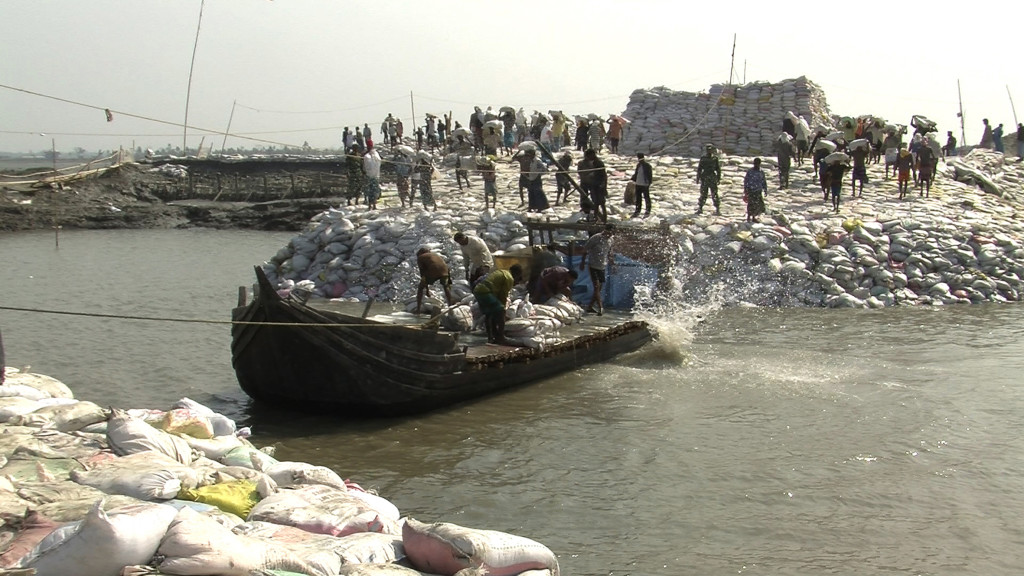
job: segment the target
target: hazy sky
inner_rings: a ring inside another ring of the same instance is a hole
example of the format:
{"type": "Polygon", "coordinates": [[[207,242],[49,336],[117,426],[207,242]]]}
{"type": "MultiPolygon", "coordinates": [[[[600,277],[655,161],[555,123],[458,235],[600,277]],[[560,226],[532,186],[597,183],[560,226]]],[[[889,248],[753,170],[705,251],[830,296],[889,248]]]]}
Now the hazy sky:
{"type": "Polygon", "coordinates": [[[206,0],[196,44],[201,0],[0,0],[0,151],[40,151],[55,145],[61,151],[182,145],[191,60],[196,45],[188,118],[188,146],[196,147],[202,138],[219,150],[231,119],[227,146],[302,145],[338,147],[342,127],[369,123],[375,134],[387,112],[401,117],[411,133],[411,91],[417,119],[451,110],[465,124],[474,105],[605,114],[624,111],[632,90],[659,86],[695,92],[729,79],[733,34],[737,35],[734,81],[779,81],[804,75],[824,88],[831,112],[842,115],[872,114],[906,124],[912,114],[924,114],[959,137],[957,83],[960,79],[968,143],[978,142],[983,116],[1011,132],[1016,125],[1009,98],[1015,96],[1024,122],[1024,74],[1018,60],[1024,47],[1019,31],[1024,11],[1018,3],[976,1],[956,7],[914,2],[686,2],[678,0],[521,0],[509,2],[439,0],[206,0]],[[104,108],[113,111],[114,122],[106,122],[104,108]]]}

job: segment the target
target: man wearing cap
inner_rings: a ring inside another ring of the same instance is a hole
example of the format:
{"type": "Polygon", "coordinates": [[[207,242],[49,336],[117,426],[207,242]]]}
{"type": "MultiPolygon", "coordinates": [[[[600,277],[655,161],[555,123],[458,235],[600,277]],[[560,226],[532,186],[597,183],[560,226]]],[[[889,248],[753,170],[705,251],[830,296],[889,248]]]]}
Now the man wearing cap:
{"type": "Polygon", "coordinates": [[[642,204],[646,206],[644,217],[649,216],[651,212],[650,187],[652,181],[653,171],[651,164],[647,161],[643,153],[638,152],[637,155],[638,162],[634,173],[631,179],[635,184],[635,193],[636,191],[634,218],[639,216],[642,204]]]}
{"type": "Polygon", "coordinates": [[[698,201],[698,205],[697,214],[701,214],[709,192],[710,191],[712,201],[715,208],[715,214],[720,216],[720,202],[718,192],[718,186],[721,176],[721,168],[719,160],[712,145],[708,144],[705,149],[705,154],[700,158],[697,170],[696,180],[700,183],[700,195],[698,201]]]}

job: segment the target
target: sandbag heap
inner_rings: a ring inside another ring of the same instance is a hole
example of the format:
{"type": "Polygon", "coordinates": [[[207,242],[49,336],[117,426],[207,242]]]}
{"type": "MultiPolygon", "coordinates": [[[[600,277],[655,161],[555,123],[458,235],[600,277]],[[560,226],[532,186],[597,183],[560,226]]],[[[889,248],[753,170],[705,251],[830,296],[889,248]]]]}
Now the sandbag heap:
{"type": "MultiPolygon", "coordinates": [[[[517,288],[506,308],[506,339],[516,345],[541,350],[548,346],[562,342],[558,332],[564,327],[579,321],[584,313],[583,308],[560,293],[543,303],[533,303],[517,288]]],[[[483,329],[484,316],[465,281],[460,280],[453,285],[453,293],[457,295],[464,294],[458,303],[447,307],[441,299],[426,296],[421,304],[421,311],[431,315],[440,315],[439,324],[449,331],[466,332],[483,329]]],[[[417,304],[414,297],[406,301],[406,313],[414,312],[417,304]]],[[[404,313],[394,313],[388,316],[400,316],[404,313]]]]}
{"type": "Polygon", "coordinates": [[[482,229],[481,238],[508,251],[524,248],[530,242],[522,217],[516,214],[470,213],[455,212],[444,215],[423,212],[416,215],[376,212],[369,213],[340,208],[326,211],[313,218],[307,229],[293,239],[262,267],[272,282],[277,281],[284,288],[290,288],[298,281],[309,280],[315,283],[314,292],[317,296],[365,300],[369,294],[378,300],[397,301],[415,293],[419,278],[414,259],[415,252],[421,247],[444,254],[454,277],[462,268],[462,254],[451,237],[456,230],[482,229]]]}
{"type": "Polygon", "coordinates": [[[804,76],[776,83],[756,82],[740,85],[714,84],[708,92],[674,91],[664,87],[633,91],[623,115],[632,122],[619,145],[621,153],[669,154],[683,156],[700,156],[705,145],[711,144],[729,154],[753,156],[772,153],[774,141],[780,133],[783,119],[788,111],[804,118],[812,128],[819,123],[832,124],[823,90],[804,76]]]}
{"type": "MultiPolygon", "coordinates": [[[[927,197],[914,186],[908,200],[901,202],[895,199],[895,177],[886,181],[882,164],[868,166],[869,184],[864,187],[863,197],[849,198],[849,183],[843,189],[845,211],[837,215],[828,210],[810,166],[794,167],[794,185],[788,190],[773,190],[768,196],[770,212],[758,223],[732,222],[710,217],[672,216],[671,235],[677,238],[681,253],[675,277],[681,299],[690,302],[705,302],[708,294],[718,294],[724,305],[867,307],[876,308],[898,305],[1020,301],[1024,290],[1024,227],[1017,216],[1022,208],[1010,190],[1019,188],[1024,166],[988,150],[973,150],[967,155],[940,162],[940,178],[927,197]],[[985,175],[988,186],[981,185],[972,175],[985,175]],[[806,207],[800,211],[788,209],[795,204],[806,207]]],[[[723,182],[742,182],[744,166],[730,160],[723,165],[723,182]]]]}
{"type": "MultiPolygon", "coordinates": [[[[698,158],[678,156],[651,156],[655,176],[651,191],[654,213],[647,219],[628,218],[634,207],[621,201],[636,159],[604,154],[609,170],[609,216],[626,235],[634,228],[663,230],[674,263],[674,290],[660,286],[654,298],[700,306],[715,297],[720,305],[877,307],[893,305],[1017,301],[1024,288],[1024,251],[1020,250],[1024,231],[1017,215],[1024,209],[1020,192],[1024,177],[1024,163],[995,151],[976,149],[965,155],[941,159],[929,196],[912,186],[911,198],[899,201],[895,175],[886,180],[884,163],[869,164],[861,198],[850,198],[849,175],[843,190],[840,214],[834,213],[809,160],[792,166],[789,189],[778,190],[778,166],[773,156],[761,158],[770,188],[763,223],[745,223],[742,180],[753,159],[749,157],[722,155],[721,216],[715,216],[709,199],[703,215],[695,214],[700,187],[695,180],[698,158]],[[834,253],[837,245],[847,253],[834,253]]],[[[576,197],[537,216],[517,211],[518,193],[499,191],[498,210],[483,209],[482,194],[470,193],[452,191],[439,212],[389,210],[367,211],[358,206],[328,210],[314,217],[307,228],[262,266],[271,281],[284,290],[303,284],[320,297],[401,302],[415,297],[418,280],[414,251],[423,245],[446,258],[454,280],[462,277],[462,253],[450,236],[457,231],[484,238],[495,255],[527,246],[529,218],[574,223],[582,219],[576,197]]],[[[509,190],[519,177],[516,166],[498,163],[499,190],[509,190]]],[[[584,242],[586,233],[564,230],[554,233],[556,243],[584,242]]],[[[458,279],[453,287],[457,301],[469,295],[468,284],[458,279]]]]}
{"type": "Polygon", "coordinates": [[[33,573],[43,576],[120,576],[124,575],[241,576],[280,574],[316,576],[421,574],[420,570],[445,576],[479,574],[510,576],[522,573],[558,575],[558,560],[547,547],[530,539],[498,531],[473,529],[447,523],[423,523],[403,515],[391,502],[320,465],[275,460],[272,449],[257,449],[231,420],[186,397],[165,411],[104,409],[90,402],[76,400],[66,386],[51,378],[7,368],[0,397],[0,573],[33,573]]]}

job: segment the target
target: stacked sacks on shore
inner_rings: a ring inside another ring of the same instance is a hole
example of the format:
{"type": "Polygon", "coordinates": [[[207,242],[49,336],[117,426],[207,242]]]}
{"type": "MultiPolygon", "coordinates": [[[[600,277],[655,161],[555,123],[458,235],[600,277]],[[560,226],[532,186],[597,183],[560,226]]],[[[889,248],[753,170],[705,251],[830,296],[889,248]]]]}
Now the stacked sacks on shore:
{"type": "Polygon", "coordinates": [[[700,156],[705,145],[710,143],[730,154],[747,155],[773,155],[773,143],[781,130],[782,121],[788,111],[802,117],[812,126],[821,123],[832,125],[823,89],[802,76],[777,83],[757,82],[740,85],[713,85],[707,93],[676,92],[663,87],[634,91],[623,115],[632,122],[620,145],[622,154],[666,152],[677,155],[700,156]]]}
{"type": "MultiPolygon", "coordinates": [[[[878,165],[868,166],[872,181],[865,188],[864,197],[844,206],[853,213],[837,216],[820,207],[821,194],[806,164],[793,170],[805,184],[769,195],[770,214],[760,223],[748,223],[675,214],[665,218],[680,248],[676,283],[684,301],[701,302],[713,293],[727,305],[747,303],[768,306],[880,307],[895,305],[1019,301],[1024,277],[1024,227],[1016,216],[1022,207],[1011,192],[991,189],[972,177],[963,182],[943,178],[933,186],[930,196],[902,204],[893,198],[894,182],[886,181],[878,165]]],[[[1024,168],[991,151],[976,150],[946,163],[945,173],[972,171],[1006,191],[1024,178],[1024,168]]],[[[749,159],[723,158],[723,189],[739,187],[749,159]]],[[[672,192],[679,196],[686,188],[684,183],[672,192]]]]}
{"type": "MultiPolygon", "coordinates": [[[[553,553],[540,543],[515,535],[448,524],[424,524],[403,516],[392,503],[322,466],[275,460],[269,450],[255,448],[229,419],[185,398],[167,411],[112,409],[101,419],[59,420],[66,431],[59,431],[46,404],[39,418],[23,418],[36,412],[9,415],[0,435],[0,567],[43,575],[110,576],[125,574],[210,575],[248,576],[257,571],[276,571],[313,576],[382,573],[421,574],[414,568],[441,567],[433,573],[452,576],[458,568],[485,567],[489,573],[513,575],[530,569],[558,575],[558,563],[553,553]],[[26,425],[9,424],[16,417],[26,425]]],[[[52,379],[7,368],[4,400],[10,406],[12,398],[70,400],[59,405],[94,404],[76,401],[66,386],[52,379]]]]}
{"type": "Polygon", "coordinates": [[[1024,247],[1019,231],[997,231],[981,220],[959,224],[950,219],[918,220],[913,219],[869,220],[856,218],[795,221],[777,218],[775,222],[749,225],[715,225],[704,228],[690,224],[679,224],[680,247],[690,255],[681,262],[684,269],[695,272],[680,280],[684,298],[698,300],[716,284],[729,287],[726,303],[748,302],[768,306],[883,307],[898,304],[941,304],[1018,301],[1024,289],[1024,247]]]}
{"type": "Polygon", "coordinates": [[[1021,191],[1024,186],[1024,173],[1020,167],[1010,163],[1007,156],[1003,153],[981,148],[972,149],[965,157],[951,157],[946,159],[945,168],[945,173],[948,177],[957,181],[975,185],[989,193],[1013,201],[1018,201],[1023,198],[1021,191]]]}
{"type": "MultiPolygon", "coordinates": [[[[700,302],[710,294],[721,294],[726,303],[750,303],[775,306],[859,306],[1017,300],[1024,256],[1018,248],[1022,227],[1016,215],[1022,207],[1014,192],[1024,180],[1024,166],[995,152],[974,149],[969,155],[942,160],[930,196],[899,202],[894,179],[885,179],[883,164],[868,165],[869,180],[860,199],[844,199],[840,216],[827,209],[810,162],[792,166],[790,189],[768,194],[769,213],[762,224],[743,223],[742,180],[752,158],[722,155],[722,217],[694,215],[698,190],[695,180],[696,158],[664,156],[652,157],[656,178],[652,189],[654,216],[638,222],[615,217],[622,205],[609,201],[611,216],[626,233],[632,226],[668,225],[667,236],[679,246],[675,259],[681,267],[677,282],[686,301],[700,302]],[[951,176],[973,174],[959,182],[951,176]]],[[[461,276],[461,253],[449,237],[456,229],[481,236],[496,250],[509,250],[528,244],[524,214],[478,211],[467,208],[411,217],[401,213],[333,210],[324,213],[263,268],[282,286],[307,280],[318,294],[331,296],[330,271],[345,270],[346,298],[365,300],[371,295],[365,284],[397,301],[414,296],[418,275],[413,261],[415,249],[423,244],[444,254],[456,278],[461,276]],[[362,267],[372,250],[386,250],[401,245],[399,265],[362,267]],[[295,268],[297,246],[309,250],[305,270],[295,268]],[[335,225],[350,229],[348,233],[326,239],[335,225]],[[360,241],[361,259],[348,260],[360,241]],[[405,230],[402,236],[393,235],[398,226],[405,230]]],[[[631,163],[620,157],[609,156],[609,188],[613,199],[626,184],[631,163]]],[[[564,205],[552,208],[550,218],[566,222],[578,221],[576,207],[564,205]]],[[[556,234],[556,242],[584,241],[583,233],[556,234]]],[[[499,196],[499,207],[513,211],[517,195],[499,196]]],[[[762,165],[770,180],[774,181],[775,159],[764,157],[762,165]]],[[[468,284],[455,282],[456,299],[469,296],[468,284]]],[[[499,176],[515,179],[514,167],[499,166],[499,176]]]]}

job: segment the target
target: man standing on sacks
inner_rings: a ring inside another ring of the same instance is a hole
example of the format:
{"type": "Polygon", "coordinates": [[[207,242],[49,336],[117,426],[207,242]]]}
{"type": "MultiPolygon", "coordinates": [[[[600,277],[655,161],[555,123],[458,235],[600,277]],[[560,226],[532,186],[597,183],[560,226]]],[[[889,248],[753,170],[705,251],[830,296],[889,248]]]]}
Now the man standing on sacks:
{"type": "Polygon", "coordinates": [[[720,201],[718,193],[718,187],[721,177],[721,168],[719,160],[712,145],[708,144],[705,150],[705,154],[700,158],[697,170],[696,180],[700,183],[700,195],[698,201],[698,205],[697,214],[702,214],[704,205],[707,200],[709,191],[710,191],[713,204],[715,208],[715,214],[720,216],[720,201]]]}

